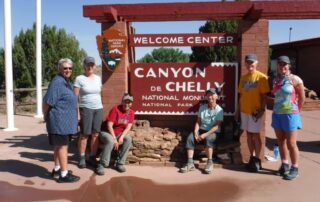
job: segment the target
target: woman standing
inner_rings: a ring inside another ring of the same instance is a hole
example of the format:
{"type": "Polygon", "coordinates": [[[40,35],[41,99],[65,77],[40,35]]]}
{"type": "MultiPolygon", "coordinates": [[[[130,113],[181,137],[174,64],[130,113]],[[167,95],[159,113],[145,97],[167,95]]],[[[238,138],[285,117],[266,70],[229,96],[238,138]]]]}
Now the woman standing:
{"type": "Polygon", "coordinates": [[[73,175],[71,171],[68,171],[67,167],[68,161],[68,146],[71,135],[75,134],[77,131],[77,99],[73,91],[72,86],[69,80],[71,76],[73,63],[69,58],[59,59],[58,66],[59,74],[54,77],[50,83],[48,90],[43,100],[43,108],[44,118],[49,136],[49,143],[54,146],[54,160],[55,166],[52,172],[52,177],[58,177],[59,175],[58,181],[59,183],[70,182],[74,182],[79,181],[80,177],[73,175]]]}
{"type": "Polygon", "coordinates": [[[274,81],[273,88],[273,92],[275,96],[275,100],[272,117],[272,124],[271,124],[275,131],[277,138],[279,146],[282,164],[278,171],[279,175],[283,176],[287,180],[292,180],[298,177],[298,170],[299,150],[297,144],[297,138],[298,134],[297,130],[302,128],[301,118],[299,112],[305,100],[304,88],[303,81],[297,76],[290,73],[290,59],[286,56],[280,56],[277,61],[278,69],[278,74],[274,81]],[[288,158],[289,160],[289,155],[292,164],[290,169],[288,158]]]}
{"type": "Polygon", "coordinates": [[[95,59],[92,57],[86,57],[83,62],[83,65],[85,73],[77,77],[74,84],[74,91],[77,96],[79,96],[79,103],[78,120],[80,120],[80,127],[81,133],[78,144],[78,147],[80,155],[79,164],[78,163],[79,168],[86,168],[86,160],[85,153],[88,139],[89,135],[91,138],[89,162],[95,167],[96,161],[95,157],[98,147],[98,136],[100,132],[103,116],[103,109],[101,98],[101,89],[102,85],[101,78],[94,74],[95,64],[95,59]]]}

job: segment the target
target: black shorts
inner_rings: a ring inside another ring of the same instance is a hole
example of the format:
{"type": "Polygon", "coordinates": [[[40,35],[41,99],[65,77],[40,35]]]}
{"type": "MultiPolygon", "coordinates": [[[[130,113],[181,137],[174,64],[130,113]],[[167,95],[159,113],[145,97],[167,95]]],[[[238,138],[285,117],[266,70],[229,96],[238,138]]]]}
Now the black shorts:
{"type": "Polygon", "coordinates": [[[53,146],[59,146],[68,145],[71,139],[72,135],[65,135],[53,134],[49,134],[48,136],[49,140],[49,144],[53,146]]]}
{"type": "Polygon", "coordinates": [[[94,109],[84,108],[80,108],[80,118],[81,116],[80,124],[80,128],[81,134],[87,135],[91,135],[92,133],[96,133],[100,132],[103,119],[103,109],[94,109]]]}

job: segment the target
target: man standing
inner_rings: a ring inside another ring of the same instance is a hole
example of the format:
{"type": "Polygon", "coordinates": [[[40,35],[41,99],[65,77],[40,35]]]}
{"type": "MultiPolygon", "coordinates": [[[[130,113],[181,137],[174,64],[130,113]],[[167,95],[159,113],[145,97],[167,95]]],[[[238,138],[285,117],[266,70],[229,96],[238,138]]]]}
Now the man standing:
{"type": "Polygon", "coordinates": [[[260,133],[262,122],[261,118],[265,112],[266,102],[266,95],[270,90],[268,83],[268,79],[266,75],[261,72],[257,70],[258,62],[257,58],[255,54],[249,54],[245,56],[245,65],[248,73],[241,77],[238,90],[240,95],[240,107],[241,125],[241,129],[247,131],[247,142],[250,153],[250,159],[247,168],[250,172],[258,172],[259,169],[261,169],[261,163],[260,156],[262,143],[260,133]]]}

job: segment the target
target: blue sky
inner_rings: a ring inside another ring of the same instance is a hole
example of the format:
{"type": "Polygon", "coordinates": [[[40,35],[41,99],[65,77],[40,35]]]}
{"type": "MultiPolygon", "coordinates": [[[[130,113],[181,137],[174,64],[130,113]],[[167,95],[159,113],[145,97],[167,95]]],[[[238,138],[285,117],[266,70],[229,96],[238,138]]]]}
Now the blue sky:
{"type": "MultiPolygon", "coordinates": [[[[80,45],[88,54],[98,58],[98,53],[95,38],[96,35],[101,34],[100,25],[94,21],[83,17],[82,10],[82,5],[106,4],[131,3],[173,2],[188,2],[188,0],[119,0],[42,0],[42,25],[46,24],[52,26],[54,25],[59,28],[64,28],[69,33],[75,35],[80,43],[80,45]]],[[[289,38],[289,28],[292,27],[291,37],[291,41],[299,40],[316,37],[320,37],[320,20],[274,20],[269,22],[269,38],[270,44],[288,42],[289,38]]],[[[35,21],[35,8],[36,0],[11,0],[12,28],[12,37],[15,37],[21,30],[25,30],[32,27],[32,25],[35,21]]],[[[206,22],[203,21],[194,21],[190,22],[184,22],[134,23],[133,25],[138,33],[198,33],[198,28],[206,22]]],[[[2,0],[0,6],[0,47],[4,48],[3,4],[4,0],[2,0]]],[[[151,48],[137,48],[136,53],[137,59],[141,58],[142,56],[151,51],[151,48]]],[[[181,49],[185,52],[191,52],[191,48],[187,47],[181,49]]],[[[193,2],[202,2],[195,0],[189,0],[193,2]]]]}

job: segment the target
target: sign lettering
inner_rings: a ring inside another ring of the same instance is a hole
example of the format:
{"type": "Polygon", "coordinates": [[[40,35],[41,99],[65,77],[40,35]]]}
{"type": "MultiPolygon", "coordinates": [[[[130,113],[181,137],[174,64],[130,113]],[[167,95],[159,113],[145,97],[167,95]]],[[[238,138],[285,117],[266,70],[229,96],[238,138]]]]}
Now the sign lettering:
{"type": "Polygon", "coordinates": [[[226,114],[234,114],[237,101],[236,89],[237,87],[237,63],[133,63],[130,67],[131,71],[130,76],[131,81],[130,92],[134,92],[135,101],[133,107],[137,114],[152,114],[175,115],[196,115],[200,103],[204,101],[205,92],[210,88],[218,88],[223,86],[220,97],[219,104],[223,107],[226,114]]]}

